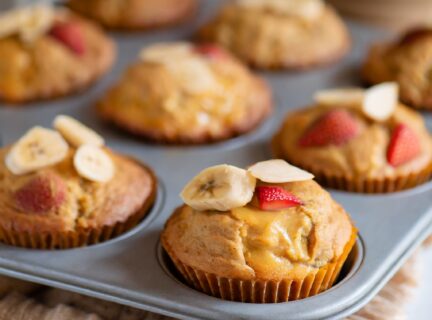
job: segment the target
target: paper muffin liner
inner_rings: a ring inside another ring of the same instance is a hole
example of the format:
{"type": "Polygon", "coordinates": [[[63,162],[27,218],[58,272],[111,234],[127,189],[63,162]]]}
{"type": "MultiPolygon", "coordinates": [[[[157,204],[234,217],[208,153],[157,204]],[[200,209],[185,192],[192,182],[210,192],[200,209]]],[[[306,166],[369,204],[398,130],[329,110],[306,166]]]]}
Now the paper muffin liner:
{"type": "Polygon", "coordinates": [[[321,184],[327,187],[351,192],[370,193],[386,193],[395,192],[415,187],[424,183],[430,180],[432,176],[432,163],[419,172],[415,172],[401,176],[377,178],[357,178],[341,176],[338,176],[328,172],[311,167],[305,166],[299,163],[291,162],[292,164],[310,172],[315,175],[315,179],[321,184]]]}
{"type": "Polygon", "coordinates": [[[6,228],[0,224],[0,242],[14,246],[36,249],[66,249],[96,244],[112,239],[126,232],[137,225],[147,214],[155,202],[156,192],[156,178],[151,169],[130,157],[130,159],[140,164],[150,174],[152,181],[152,191],[149,195],[144,204],[138,211],[131,215],[125,221],[118,221],[110,225],[103,225],[96,227],[83,228],[81,227],[71,231],[34,231],[30,232],[6,228]]]}
{"type": "Polygon", "coordinates": [[[6,229],[2,226],[0,226],[0,241],[6,244],[20,247],[24,247],[34,249],[65,249],[95,244],[109,240],[129,230],[138,224],[148,211],[143,209],[142,211],[131,216],[125,221],[120,221],[112,225],[107,225],[95,228],[82,228],[72,231],[63,232],[59,231],[55,232],[24,232],[6,229]]]}
{"type": "Polygon", "coordinates": [[[422,170],[404,175],[391,177],[375,178],[364,178],[360,177],[356,178],[352,177],[337,175],[325,170],[311,166],[307,166],[299,162],[294,161],[285,155],[283,153],[280,149],[278,138],[277,135],[273,140],[272,144],[273,154],[277,157],[288,160],[293,165],[301,168],[314,174],[316,181],[325,186],[331,188],[343,190],[351,192],[368,193],[386,193],[395,192],[415,187],[428,181],[432,178],[432,162],[422,170]]]}
{"type": "Polygon", "coordinates": [[[276,303],[285,302],[302,299],[318,294],[330,288],[335,283],[344,264],[355,243],[357,236],[356,230],[353,230],[353,234],[348,242],[345,246],[342,254],[336,261],[329,263],[302,279],[298,279],[288,278],[280,280],[244,280],[232,278],[221,277],[213,273],[204,272],[188,265],[180,261],[162,236],[162,243],[164,248],[173,262],[176,268],[181,274],[188,285],[208,295],[227,300],[251,303],[276,303]]]}

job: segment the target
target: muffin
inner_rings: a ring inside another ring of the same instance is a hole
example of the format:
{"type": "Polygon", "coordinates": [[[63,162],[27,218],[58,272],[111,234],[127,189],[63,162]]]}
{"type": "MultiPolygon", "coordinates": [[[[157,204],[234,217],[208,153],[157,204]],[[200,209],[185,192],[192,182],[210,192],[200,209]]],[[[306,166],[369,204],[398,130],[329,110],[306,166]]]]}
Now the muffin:
{"type": "Polygon", "coordinates": [[[329,187],[358,192],[375,193],[391,192],[413,187],[429,180],[432,172],[432,138],[426,128],[422,116],[398,102],[397,85],[393,83],[384,83],[366,90],[359,89],[333,90],[320,92],[316,96],[314,105],[294,112],[288,115],[279,131],[273,139],[273,153],[313,173],[321,183],[329,187]]]}
{"type": "Polygon", "coordinates": [[[128,69],[119,82],[102,97],[97,106],[98,113],[104,119],[131,133],[155,142],[182,144],[194,144],[212,142],[230,138],[250,131],[259,125],[268,115],[272,108],[270,91],[264,81],[253,74],[233,57],[217,46],[207,44],[198,46],[187,43],[177,42],[166,44],[156,44],[144,49],[140,54],[140,59],[128,69]]]}
{"type": "Polygon", "coordinates": [[[176,24],[185,20],[193,14],[196,10],[197,4],[197,0],[68,0],[69,7],[81,14],[97,21],[106,27],[120,29],[146,29],[176,24]]]}
{"type": "Polygon", "coordinates": [[[348,31],[343,22],[332,8],[320,0],[238,0],[226,4],[213,20],[202,27],[198,34],[198,40],[218,43],[232,52],[244,61],[259,68],[290,69],[297,69],[308,68],[326,64],[337,61],[349,51],[350,45],[350,39],[348,31]]]}
{"type": "Polygon", "coordinates": [[[389,81],[394,81],[399,83],[401,100],[410,106],[420,109],[425,109],[432,110],[432,78],[430,68],[432,61],[432,29],[424,27],[411,30],[392,43],[382,43],[372,46],[363,66],[363,79],[369,83],[374,84],[389,81]]]}
{"type": "Polygon", "coordinates": [[[77,121],[67,116],[57,116],[53,124],[58,131],[40,127],[32,128],[14,144],[0,149],[0,241],[10,245],[40,249],[63,249],[94,244],[114,238],[133,227],[144,218],[153,204],[155,198],[156,180],[151,170],[145,166],[130,158],[116,153],[105,147],[103,138],[77,121]]]}
{"type": "Polygon", "coordinates": [[[115,54],[115,48],[113,42],[95,25],[63,9],[56,9],[46,6],[33,6],[14,10],[3,14],[0,20],[0,99],[10,102],[19,103],[43,99],[48,99],[69,94],[88,87],[109,70],[113,62],[115,54]]]}
{"type": "Polygon", "coordinates": [[[181,195],[186,204],[176,209],[167,222],[161,236],[162,245],[178,270],[189,285],[209,295],[228,300],[258,303],[270,303],[291,301],[315,295],[330,288],[335,282],[344,263],[355,242],[357,232],[346,212],[313,179],[312,175],[281,160],[270,160],[255,164],[247,170],[228,165],[221,165],[205,169],[186,185],[181,195]]]}

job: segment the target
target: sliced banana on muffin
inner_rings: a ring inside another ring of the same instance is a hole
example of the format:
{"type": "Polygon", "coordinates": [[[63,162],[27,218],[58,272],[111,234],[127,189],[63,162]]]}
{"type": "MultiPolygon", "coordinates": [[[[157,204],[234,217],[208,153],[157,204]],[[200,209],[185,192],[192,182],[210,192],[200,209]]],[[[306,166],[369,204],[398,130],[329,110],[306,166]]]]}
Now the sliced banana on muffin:
{"type": "Polygon", "coordinates": [[[196,210],[203,211],[208,210],[227,211],[234,208],[242,207],[252,201],[257,185],[257,180],[268,183],[282,183],[311,180],[315,177],[310,173],[293,166],[281,159],[274,159],[256,163],[246,170],[230,165],[224,164],[210,167],[202,171],[189,182],[184,188],[180,196],[185,203],[196,210]]]}
{"type": "Polygon", "coordinates": [[[357,87],[337,89],[328,89],[319,91],[313,96],[316,103],[325,107],[332,107],[337,108],[343,106],[355,108],[359,108],[365,116],[373,120],[381,122],[389,119],[395,111],[398,102],[399,94],[399,87],[397,83],[393,82],[386,82],[371,87],[367,89],[357,88],[357,87]]]}
{"type": "Polygon", "coordinates": [[[240,207],[251,201],[254,191],[256,183],[256,179],[246,170],[229,165],[224,164],[211,167],[202,171],[186,185],[181,194],[183,201],[197,210],[215,210],[224,211],[234,207],[240,207]]]}
{"type": "Polygon", "coordinates": [[[28,131],[12,148],[5,160],[7,166],[11,172],[17,175],[24,174],[34,171],[43,167],[53,165],[63,160],[67,153],[69,148],[68,144],[58,132],[40,127],[36,126],[28,131]]]}
{"type": "Polygon", "coordinates": [[[74,159],[74,166],[79,174],[83,177],[89,180],[97,182],[108,182],[113,176],[115,172],[114,164],[108,154],[102,149],[92,145],[84,144],[78,148],[75,154],[74,159]]]}
{"type": "Polygon", "coordinates": [[[103,137],[98,134],[93,130],[87,127],[75,119],[69,116],[63,115],[58,115],[53,122],[53,126],[72,146],[79,147],[80,145],[87,144],[96,146],[101,147],[104,145],[104,141],[103,137]]]}
{"type": "Polygon", "coordinates": [[[70,116],[60,115],[53,120],[53,126],[57,131],[37,126],[32,128],[21,138],[12,147],[5,159],[5,163],[8,169],[15,175],[22,175],[27,174],[48,166],[56,165],[66,158],[71,149],[74,152],[73,163],[75,169],[80,176],[90,181],[104,183],[110,181],[115,173],[115,166],[110,156],[104,149],[104,139],[94,131],[70,116]]]}

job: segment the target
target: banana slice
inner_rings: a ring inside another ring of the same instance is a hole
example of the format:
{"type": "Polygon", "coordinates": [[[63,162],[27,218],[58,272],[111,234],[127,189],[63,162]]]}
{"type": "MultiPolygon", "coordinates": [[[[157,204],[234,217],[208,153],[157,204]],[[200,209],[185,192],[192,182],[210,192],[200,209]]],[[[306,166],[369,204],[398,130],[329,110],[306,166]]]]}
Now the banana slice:
{"type": "Polygon", "coordinates": [[[319,0],[237,0],[238,4],[245,7],[256,8],[264,8],[279,13],[300,17],[308,20],[312,20],[318,17],[322,12],[325,7],[323,1],[319,0]]]}
{"type": "Polygon", "coordinates": [[[186,42],[178,42],[174,43],[159,43],[143,49],[140,53],[140,59],[147,62],[164,63],[176,63],[176,61],[193,55],[192,45],[186,42]]]}
{"type": "Polygon", "coordinates": [[[0,38],[6,37],[15,34],[19,34],[21,38],[24,42],[32,42],[47,31],[52,25],[54,18],[54,11],[52,7],[48,5],[35,5],[9,11],[9,12],[0,15],[0,38]]]}
{"type": "Polygon", "coordinates": [[[315,102],[321,105],[330,106],[339,106],[343,105],[352,106],[361,106],[363,102],[364,96],[364,90],[360,88],[344,88],[340,89],[334,89],[322,90],[315,93],[314,98],[315,102]]]}
{"type": "Polygon", "coordinates": [[[0,38],[3,38],[19,32],[20,27],[20,24],[22,20],[22,12],[19,10],[14,10],[9,12],[1,14],[0,17],[0,38]]]}
{"type": "Polygon", "coordinates": [[[310,180],[314,178],[314,176],[308,172],[291,165],[285,161],[280,159],[271,160],[259,162],[255,164],[248,168],[249,173],[256,178],[264,182],[271,183],[285,183],[290,182],[310,180]]]}
{"type": "Polygon", "coordinates": [[[25,174],[57,163],[61,161],[66,157],[69,147],[67,143],[59,133],[53,130],[40,127],[34,127],[25,134],[11,149],[9,153],[6,157],[5,163],[8,169],[13,173],[17,175],[25,174]]]}
{"type": "Polygon", "coordinates": [[[53,23],[54,19],[54,11],[51,6],[45,5],[37,5],[32,7],[24,9],[22,10],[27,10],[26,16],[20,27],[20,35],[22,40],[27,43],[32,42],[48,31],[51,27],[53,23]]]}
{"type": "Polygon", "coordinates": [[[80,175],[85,178],[92,181],[97,182],[107,182],[113,178],[115,171],[114,164],[109,155],[105,151],[98,147],[93,145],[81,145],[77,150],[74,156],[73,162],[75,168],[80,175]]]}
{"type": "Polygon", "coordinates": [[[87,144],[100,147],[104,145],[104,139],[98,134],[94,131],[75,119],[69,116],[63,115],[57,115],[53,122],[53,126],[69,143],[75,147],[78,147],[82,145],[87,144]]]}
{"type": "Polygon", "coordinates": [[[192,45],[186,42],[177,42],[172,44],[165,43],[157,44],[142,50],[140,54],[141,60],[161,64],[168,69],[172,76],[176,79],[178,84],[187,92],[191,94],[199,94],[220,89],[219,84],[214,75],[207,61],[194,51],[192,45]]]}
{"type": "Polygon", "coordinates": [[[256,179],[245,170],[229,165],[224,164],[211,167],[204,170],[192,179],[185,187],[180,195],[184,202],[193,208],[200,211],[211,210],[225,211],[244,206],[251,201],[254,193],[256,183],[256,179]]]}
{"type": "Polygon", "coordinates": [[[366,91],[364,99],[363,108],[363,112],[368,116],[374,120],[379,121],[384,121],[388,119],[394,112],[398,103],[398,84],[394,82],[387,82],[372,87],[366,91]]]}
{"type": "Polygon", "coordinates": [[[203,59],[195,58],[186,58],[167,65],[167,66],[176,80],[183,88],[187,92],[191,94],[202,94],[200,93],[219,91],[220,86],[208,64],[203,59]]]}

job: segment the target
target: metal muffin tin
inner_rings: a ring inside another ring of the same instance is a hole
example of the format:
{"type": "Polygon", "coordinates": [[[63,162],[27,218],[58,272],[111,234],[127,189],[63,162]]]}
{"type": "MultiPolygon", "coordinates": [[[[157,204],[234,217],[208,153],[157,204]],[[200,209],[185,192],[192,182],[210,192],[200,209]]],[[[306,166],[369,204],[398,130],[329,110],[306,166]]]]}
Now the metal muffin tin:
{"type": "MultiPolygon", "coordinates": [[[[366,195],[332,191],[333,195],[351,215],[360,231],[360,237],[343,279],[331,289],[314,297],[287,303],[258,305],[224,301],[201,293],[186,286],[178,280],[159,244],[159,235],[167,218],[180,203],[179,192],[186,182],[200,170],[211,165],[223,163],[245,166],[258,160],[270,158],[269,143],[271,136],[278,128],[287,111],[308,104],[315,90],[359,83],[358,68],[370,42],[383,38],[383,34],[365,26],[350,24],[353,40],[353,49],[350,55],[338,64],[321,69],[299,73],[279,72],[262,73],[273,89],[276,109],[272,117],[253,133],[224,142],[206,146],[180,147],[148,144],[107,126],[98,119],[93,108],[95,100],[112,84],[117,80],[127,66],[136,59],[141,47],[150,43],[190,38],[194,30],[215,11],[220,2],[207,0],[203,4],[198,16],[188,24],[174,29],[144,33],[113,34],[119,49],[119,58],[111,73],[91,89],[78,95],[50,102],[37,103],[33,106],[16,108],[0,108],[0,135],[4,144],[13,142],[34,124],[49,126],[55,115],[62,113],[74,116],[103,134],[112,148],[142,160],[154,169],[159,179],[158,201],[147,217],[138,227],[113,240],[95,246],[59,251],[30,250],[4,245],[0,245],[0,273],[19,278],[69,290],[183,319],[336,319],[355,312],[369,301],[395,272],[409,255],[432,230],[432,182],[408,191],[385,195],[366,195]]],[[[432,115],[424,115],[431,130],[432,115]]]]}

